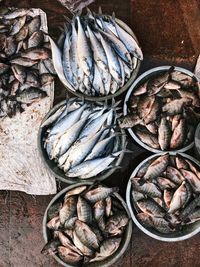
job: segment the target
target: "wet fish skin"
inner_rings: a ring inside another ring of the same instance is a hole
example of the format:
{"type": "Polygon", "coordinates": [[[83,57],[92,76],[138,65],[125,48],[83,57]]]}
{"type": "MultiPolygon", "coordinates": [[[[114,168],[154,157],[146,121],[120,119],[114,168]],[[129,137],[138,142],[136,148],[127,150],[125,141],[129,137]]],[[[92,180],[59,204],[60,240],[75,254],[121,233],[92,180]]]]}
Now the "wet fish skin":
{"type": "Polygon", "coordinates": [[[30,90],[25,90],[21,92],[18,94],[17,94],[16,98],[18,102],[29,104],[39,100],[47,96],[47,93],[37,88],[33,88],[35,87],[28,89],[30,90]]]}
{"type": "Polygon", "coordinates": [[[146,180],[147,179],[152,179],[157,177],[163,173],[166,169],[168,165],[169,161],[169,154],[164,154],[153,161],[149,166],[146,173],[143,178],[146,180]]]}
{"type": "Polygon", "coordinates": [[[157,197],[161,198],[162,194],[158,187],[153,183],[147,181],[143,184],[141,186],[140,181],[142,179],[138,178],[134,177],[135,178],[131,178],[131,181],[133,189],[134,189],[140,192],[141,193],[142,193],[151,197],[157,197]]]}
{"type": "Polygon", "coordinates": [[[169,146],[171,138],[171,130],[170,125],[168,121],[164,116],[162,119],[161,117],[161,121],[158,129],[158,141],[160,146],[162,150],[166,150],[169,146]]]}
{"type": "Polygon", "coordinates": [[[75,230],[76,234],[82,243],[86,246],[92,249],[96,249],[96,251],[99,247],[99,243],[97,237],[87,224],[84,223],[78,220],[75,223],[75,230]]]}
{"type": "Polygon", "coordinates": [[[181,168],[181,172],[184,177],[189,183],[192,187],[193,189],[196,193],[200,193],[200,181],[199,179],[193,172],[182,169],[181,168]]]}
{"type": "Polygon", "coordinates": [[[21,56],[27,58],[31,60],[44,60],[50,58],[50,50],[46,48],[38,48],[32,47],[28,49],[23,52],[21,52],[21,56]]]}
{"type": "Polygon", "coordinates": [[[183,107],[186,105],[190,105],[192,101],[191,99],[187,98],[180,98],[182,99],[177,99],[173,100],[170,102],[166,104],[162,107],[162,111],[166,113],[166,114],[171,116],[176,115],[182,113],[183,107]]]}
{"type": "Polygon", "coordinates": [[[84,186],[80,186],[68,191],[65,195],[64,197],[64,201],[66,201],[68,197],[69,199],[70,196],[77,195],[81,195],[87,188],[87,186],[83,185],[84,186]]]}
{"type": "Polygon", "coordinates": [[[32,60],[28,58],[22,57],[18,57],[16,58],[11,60],[10,63],[12,64],[16,64],[26,67],[31,67],[38,63],[38,61],[36,60],[32,60]]]}
{"type": "Polygon", "coordinates": [[[141,131],[140,129],[135,129],[135,132],[137,136],[138,136],[140,140],[149,146],[155,149],[159,149],[160,148],[157,137],[154,135],[150,133],[141,131]]]}
{"type": "Polygon", "coordinates": [[[72,239],[76,247],[81,251],[84,256],[93,257],[93,256],[95,252],[94,250],[89,248],[82,243],[76,233],[76,231],[73,231],[73,234],[72,239]]]}
{"type": "Polygon", "coordinates": [[[186,133],[186,124],[184,119],[181,119],[179,122],[179,123],[175,129],[174,130],[172,134],[171,140],[170,143],[170,147],[171,149],[175,149],[181,147],[183,144],[185,139],[186,133]]]}
{"type": "Polygon", "coordinates": [[[60,228],[61,224],[59,216],[55,216],[57,217],[54,217],[48,221],[47,226],[48,228],[54,230],[58,230],[60,228]]]}
{"type": "Polygon", "coordinates": [[[168,179],[164,177],[157,177],[156,180],[157,182],[159,187],[163,190],[168,189],[172,189],[176,187],[177,185],[175,183],[168,179]]]}
{"type": "Polygon", "coordinates": [[[78,218],[79,220],[88,224],[91,224],[92,222],[93,217],[92,214],[92,209],[90,205],[83,197],[79,196],[78,198],[77,207],[77,212],[78,218]]]}
{"type": "Polygon", "coordinates": [[[185,180],[183,175],[182,174],[178,169],[171,166],[168,166],[166,172],[167,178],[168,178],[173,182],[179,185],[185,180]]]}
{"type": "Polygon", "coordinates": [[[168,212],[170,213],[174,213],[179,209],[184,206],[185,203],[187,198],[187,190],[185,185],[185,181],[182,182],[182,183],[175,192],[170,203],[169,209],[168,212]]]}
{"type": "Polygon", "coordinates": [[[3,19],[7,20],[11,20],[22,17],[26,15],[27,15],[27,14],[29,10],[24,8],[19,8],[15,10],[9,12],[3,16],[3,19]]]}
{"type": "Polygon", "coordinates": [[[76,210],[77,199],[76,196],[71,196],[69,197],[65,200],[63,205],[61,209],[60,208],[59,213],[60,223],[63,225],[64,224],[66,220],[71,219],[69,218],[73,216],[73,215],[76,210]]]}
{"type": "Polygon", "coordinates": [[[84,197],[92,203],[94,203],[98,201],[102,200],[108,197],[115,192],[118,192],[119,189],[117,187],[109,188],[103,187],[100,187],[93,189],[89,191],[84,194],[84,197]]]}
{"type": "Polygon", "coordinates": [[[141,211],[150,215],[159,216],[163,217],[165,213],[164,209],[158,205],[155,201],[148,199],[143,199],[141,200],[140,200],[136,203],[139,208],[141,211]]]}
{"type": "Polygon", "coordinates": [[[76,263],[80,262],[82,260],[82,256],[75,252],[71,249],[63,246],[58,246],[58,254],[59,256],[64,262],[69,263],[75,264],[76,263]]]}
{"type": "Polygon", "coordinates": [[[142,118],[141,120],[140,117],[136,114],[129,114],[131,115],[127,115],[122,118],[123,119],[118,119],[119,127],[122,128],[131,128],[141,123],[142,122],[142,118]]]}

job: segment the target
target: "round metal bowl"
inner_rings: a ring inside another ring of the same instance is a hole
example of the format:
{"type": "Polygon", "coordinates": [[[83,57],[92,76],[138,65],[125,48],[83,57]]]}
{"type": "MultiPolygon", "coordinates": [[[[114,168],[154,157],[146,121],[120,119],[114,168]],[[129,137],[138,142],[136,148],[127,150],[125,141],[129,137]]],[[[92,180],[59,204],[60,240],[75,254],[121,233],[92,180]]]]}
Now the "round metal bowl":
{"type": "MultiPolygon", "coordinates": [[[[149,70],[145,72],[136,79],[129,89],[126,95],[123,108],[123,113],[124,115],[128,115],[129,114],[128,105],[129,100],[132,94],[135,89],[146,81],[150,78],[158,75],[163,73],[171,68],[171,66],[161,66],[149,70]]],[[[146,149],[154,153],[155,153],[165,152],[163,151],[158,149],[155,149],[142,142],[137,136],[132,128],[129,128],[128,130],[133,139],[141,146],[146,149]]],[[[192,142],[187,145],[181,148],[176,150],[173,150],[165,151],[166,152],[184,152],[189,150],[194,146],[194,142],[192,142]]],[[[194,74],[190,71],[180,67],[175,67],[174,69],[177,71],[179,71],[188,75],[195,78],[197,81],[197,79],[194,74]]]]}
{"type": "MultiPolygon", "coordinates": [[[[122,240],[118,249],[114,254],[104,260],[99,262],[95,262],[88,264],[88,266],[95,267],[106,267],[110,266],[120,259],[119,258],[125,253],[125,252],[129,244],[131,238],[132,232],[132,222],[133,221],[129,220],[129,222],[124,233],[122,240]]],[[[92,183],[90,182],[82,182],[75,185],[71,185],[65,188],[57,194],[54,197],[50,202],[45,211],[43,219],[43,237],[46,244],[50,239],[51,238],[51,234],[50,230],[46,227],[47,221],[47,214],[49,209],[53,204],[62,199],[64,194],[68,191],[77,187],[84,185],[92,185],[92,183]]],[[[130,218],[130,214],[126,204],[122,197],[117,193],[114,193],[114,195],[120,202],[124,208],[129,217],[130,218]]],[[[60,259],[57,255],[53,255],[54,259],[59,263],[64,266],[69,267],[74,267],[74,265],[67,264],[60,259]]]]}
{"type": "MultiPolygon", "coordinates": [[[[129,88],[136,78],[140,68],[141,62],[140,60],[137,60],[137,65],[136,67],[133,71],[130,78],[129,79],[124,86],[117,90],[115,94],[111,94],[106,96],[89,96],[80,92],[71,90],[71,89],[64,84],[63,84],[67,90],[68,91],[74,95],[80,98],[83,98],[90,101],[102,101],[114,98],[120,95],[124,92],[129,88]]],[[[122,21],[116,18],[116,20],[120,25],[120,26],[124,28],[126,27],[126,31],[131,35],[133,36],[133,37],[137,42],[139,44],[137,37],[135,35],[128,25],[127,25],[122,21]]],[[[64,33],[62,33],[58,41],[58,45],[61,49],[63,47],[64,37],[64,33]]],[[[62,83],[62,80],[61,81],[62,83]]]]}
{"type": "MultiPolygon", "coordinates": [[[[107,178],[115,172],[115,168],[112,168],[108,170],[106,170],[96,176],[92,178],[87,179],[87,180],[75,178],[71,178],[66,176],[63,170],[61,170],[53,160],[50,160],[44,148],[44,143],[43,139],[45,134],[46,128],[46,127],[41,128],[40,126],[38,133],[38,147],[40,155],[44,163],[53,175],[58,179],[65,183],[72,184],[80,182],[84,182],[91,181],[89,182],[101,181],[105,180],[107,178]]],[[[49,117],[57,111],[61,106],[65,105],[66,101],[64,100],[52,108],[46,115],[43,120],[41,124],[49,117]]],[[[124,150],[126,146],[126,140],[125,131],[121,131],[123,135],[116,137],[119,138],[120,144],[118,147],[119,150],[124,150]]],[[[124,156],[124,152],[123,151],[115,161],[114,160],[115,166],[119,166],[121,163],[124,156]]]]}
{"type": "Polygon", "coordinates": [[[194,139],[195,147],[195,153],[199,160],[200,158],[200,123],[199,123],[196,129],[195,134],[195,141],[194,139]]]}
{"type": "MultiPolygon", "coordinates": [[[[139,221],[136,216],[137,213],[134,207],[134,202],[133,204],[131,192],[132,191],[131,180],[129,179],[126,192],[126,201],[133,221],[142,232],[153,238],[161,241],[174,242],[185,240],[190,238],[200,232],[200,221],[195,222],[187,226],[181,231],[177,231],[173,233],[167,234],[163,234],[156,231],[152,229],[148,229],[142,225],[139,221]]],[[[147,162],[164,154],[167,154],[162,152],[162,153],[152,155],[143,161],[135,168],[130,177],[135,177],[140,168],[147,162]]],[[[189,159],[191,161],[200,167],[200,163],[195,159],[189,155],[182,153],[171,152],[170,155],[174,155],[178,154],[185,158],[189,159]]]]}

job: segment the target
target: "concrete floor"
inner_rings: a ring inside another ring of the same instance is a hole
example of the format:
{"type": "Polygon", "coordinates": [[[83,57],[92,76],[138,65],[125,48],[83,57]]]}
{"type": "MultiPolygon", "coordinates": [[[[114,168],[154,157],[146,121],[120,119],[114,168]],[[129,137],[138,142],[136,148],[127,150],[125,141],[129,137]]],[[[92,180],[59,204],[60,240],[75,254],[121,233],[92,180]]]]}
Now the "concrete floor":
{"type": "MultiPolygon", "coordinates": [[[[186,67],[191,70],[193,69],[197,58],[200,52],[200,1],[194,0],[151,0],[147,1],[143,0],[115,0],[111,1],[103,0],[98,0],[91,6],[97,11],[97,6],[101,5],[104,12],[109,13],[115,11],[117,17],[123,20],[130,25],[138,38],[144,53],[144,60],[141,67],[140,73],[150,68],[161,65],[170,64],[186,67]]],[[[53,196],[38,196],[34,197],[18,192],[8,192],[0,191],[0,267],[6,267],[10,266],[17,267],[53,267],[60,266],[52,259],[39,253],[43,246],[42,227],[42,220],[45,208],[53,196]]],[[[114,265],[116,267],[124,266],[125,267],[135,266],[140,267],[155,267],[159,266],[166,267],[193,267],[200,266],[199,254],[200,244],[199,234],[189,240],[178,243],[165,243],[157,241],[146,236],[134,225],[132,239],[129,248],[124,256],[119,262],[114,265]]],[[[58,26],[63,26],[64,20],[63,15],[68,13],[57,1],[47,0],[5,0],[5,4],[9,6],[24,7],[36,7],[41,8],[47,13],[49,26],[49,31],[53,38],[59,37],[58,26]]],[[[130,174],[136,165],[150,154],[135,145],[129,136],[129,144],[136,152],[126,157],[123,162],[123,168],[107,180],[104,184],[111,185],[116,185],[120,186],[121,193],[124,198],[125,194],[125,188],[130,174]]],[[[55,102],[58,102],[65,97],[64,87],[56,80],[55,102]]],[[[120,96],[121,100],[124,95],[120,96]]]]}

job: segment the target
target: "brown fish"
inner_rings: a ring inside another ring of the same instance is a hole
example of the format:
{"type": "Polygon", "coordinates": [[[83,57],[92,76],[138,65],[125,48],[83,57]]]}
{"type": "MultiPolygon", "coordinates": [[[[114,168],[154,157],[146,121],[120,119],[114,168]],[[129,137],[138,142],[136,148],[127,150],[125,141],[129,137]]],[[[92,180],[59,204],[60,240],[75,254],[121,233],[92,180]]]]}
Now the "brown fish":
{"type": "Polygon", "coordinates": [[[133,177],[135,178],[131,178],[132,187],[137,191],[139,191],[139,192],[147,195],[151,197],[161,197],[162,195],[161,191],[159,189],[155,184],[150,182],[146,182],[141,185],[140,182],[141,179],[139,178],[133,177]]]}
{"type": "Polygon", "coordinates": [[[159,149],[160,148],[157,137],[155,137],[157,136],[150,133],[144,132],[138,129],[135,129],[135,132],[137,136],[138,136],[140,140],[149,146],[155,149],[159,149]]]}
{"type": "Polygon", "coordinates": [[[166,150],[169,146],[171,138],[171,130],[170,125],[167,119],[165,118],[167,117],[163,117],[161,120],[158,130],[158,141],[160,146],[162,150],[166,150]]]}
{"type": "Polygon", "coordinates": [[[74,264],[80,262],[82,260],[82,256],[71,249],[63,246],[58,246],[58,254],[61,259],[66,263],[74,264]]]}
{"type": "Polygon", "coordinates": [[[170,213],[174,213],[179,209],[184,206],[185,203],[187,198],[187,190],[185,185],[185,181],[183,181],[181,185],[179,187],[175,192],[170,203],[169,210],[168,212],[170,213]]]}
{"type": "Polygon", "coordinates": [[[179,123],[175,129],[174,130],[172,134],[171,140],[170,143],[170,147],[171,149],[175,149],[181,147],[183,144],[185,139],[186,133],[186,124],[184,119],[181,119],[179,122],[179,123]]]}
{"type": "Polygon", "coordinates": [[[157,177],[161,175],[166,169],[168,165],[169,161],[169,154],[165,154],[157,158],[150,164],[144,177],[144,179],[152,179],[157,177]]]}

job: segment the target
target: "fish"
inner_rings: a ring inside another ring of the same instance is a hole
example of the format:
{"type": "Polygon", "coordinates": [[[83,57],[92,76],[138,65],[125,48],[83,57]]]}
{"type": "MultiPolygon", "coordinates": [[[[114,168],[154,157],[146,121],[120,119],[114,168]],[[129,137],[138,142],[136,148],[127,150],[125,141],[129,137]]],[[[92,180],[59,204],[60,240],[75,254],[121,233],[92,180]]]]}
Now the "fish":
{"type": "Polygon", "coordinates": [[[21,17],[17,20],[16,20],[12,26],[11,30],[9,34],[12,36],[18,34],[19,32],[25,24],[26,20],[26,16],[22,16],[24,17],[21,17]]]}
{"type": "Polygon", "coordinates": [[[174,213],[179,209],[184,206],[187,196],[187,190],[185,185],[185,181],[182,182],[182,183],[175,192],[170,203],[168,212],[170,213],[174,213]]]}
{"type": "Polygon", "coordinates": [[[133,189],[137,190],[138,192],[142,193],[151,197],[156,197],[160,198],[162,195],[162,194],[158,187],[153,183],[149,182],[145,182],[144,184],[140,185],[140,179],[142,178],[138,178],[134,177],[135,178],[131,178],[131,181],[133,189]]]}
{"type": "Polygon", "coordinates": [[[78,220],[75,223],[75,230],[76,234],[82,243],[89,248],[94,249],[99,249],[99,242],[95,233],[91,230],[89,226],[83,222],[82,222],[78,220]]]}
{"type": "Polygon", "coordinates": [[[159,187],[163,190],[167,189],[171,189],[176,188],[176,184],[172,181],[164,177],[157,177],[156,180],[158,184],[159,187]]]}
{"type": "Polygon", "coordinates": [[[143,199],[136,202],[137,205],[141,211],[150,215],[158,216],[163,217],[165,213],[164,209],[158,205],[155,201],[148,199],[143,199]]]}
{"type": "Polygon", "coordinates": [[[170,102],[166,104],[162,107],[162,111],[166,113],[166,114],[171,116],[172,115],[176,115],[182,113],[183,109],[184,106],[186,105],[190,105],[192,102],[192,100],[188,98],[180,98],[182,99],[177,99],[173,100],[170,102]]]}
{"type": "Polygon", "coordinates": [[[197,208],[195,211],[190,214],[187,218],[187,224],[190,224],[196,222],[200,220],[200,208],[197,208]]]}
{"type": "Polygon", "coordinates": [[[109,233],[112,236],[121,235],[123,232],[124,227],[128,224],[129,220],[129,219],[125,213],[118,213],[120,214],[113,215],[109,218],[107,222],[105,227],[105,231],[109,233]]]}
{"type": "Polygon", "coordinates": [[[173,196],[173,191],[172,191],[169,189],[164,189],[163,199],[165,204],[168,209],[170,208],[170,204],[172,200],[173,196]]]}
{"type": "Polygon", "coordinates": [[[60,245],[60,240],[58,239],[52,239],[54,240],[50,240],[43,248],[41,252],[44,255],[52,255],[56,254],[58,250],[58,246],[60,245]]]}
{"type": "Polygon", "coordinates": [[[92,209],[90,205],[83,197],[79,196],[78,198],[77,207],[77,212],[78,218],[79,220],[88,224],[91,224],[92,222],[92,209]]]}
{"type": "Polygon", "coordinates": [[[94,203],[101,200],[105,199],[111,195],[112,194],[116,192],[118,192],[119,189],[116,187],[110,188],[102,187],[103,186],[96,188],[89,191],[84,194],[84,196],[89,202],[94,203]]]}
{"type": "Polygon", "coordinates": [[[33,18],[28,24],[28,29],[29,37],[35,32],[40,30],[41,24],[41,20],[40,15],[38,15],[34,17],[33,18]]]}
{"type": "Polygon", "coordinates": [[[27,43],[29,49],[31,48],[40,46],[43,42],[44,40],[44,36],[43,32],[39,30],[39,31],[32,32],[34,33],[29,37],[28,41],[28,45],[27,43]]]}
{"type": "Polygon", "coordinates": [[[22,57],[17,57],[11,60],[10,61],[11,64],[15,64],[20,65],[26,67],[31,67],[37,64],[39,62],[35,60],[31,60],[30,58],[22,57]]]}
{"type": "Polygon", "coordinates": [[[75,195],[79,195],[83,193],[87,188],[88,187],[84,185],[82,186],[77,187],[74,189],[70,190],[65,194],[64,199],[65,200],[69,197],[75,195]]]}
{"type": "Polygon", "coordinates": [[[84,256],[92,257],[93,256],[95,252],[94,250],[89,248],[82,243],[76,233],[76,231],[73,231],[73,236],[72,238],[75,245],[81,252],[84,256]]]}
{"type": "Polygon", "coordinates": [[[44,60],[49,58],[50,56],[50,50],[46,48],[38,48],[32,47],[28,49],[23,52],[20,53],[23,58],[27,58],[31,60],[44,60]]]}
{"type": "Polygon", "coordinates": [[[147,92],[149,96],[151,96],[157,94],[165,85],[168,82],[169,78],[169,72],[166,72],[166,73],[159,75],[161,76],[156,76],[156,77],[149,80],[147,85],[148,89],[147,92]]]}
{"type": "Polygon", "coordinates": [[[20,8],[10,11],[4,15],[3,14],[3,19],[7,20],[11,20],[25,16],[30,11],[27,9],[23,8],[20,8]]]}
{"type": "Polygon", "coordinates": [[[134,90],[133,95],[135,96],[139,96],[145,94],[147,91],[147,86],[148,82],[145,82],[145,83],[141,85],[137,88],[134,90]]]}
{"type": "Polygon", "coordinates": [[[112,255],[116,252],[119,247],[121,242],[121,238],[117,237],[112,237],[102,242],[100,247],[100,251],[95,254],[95,257],[89,262],[101,261],[108,257],[112,255]]]}
{"type": "Polygon", "coordinates": [[[23,91],[17,94],[16,99],[18,102],[23,103],[29,104],[39,100],[47,96],[47,93],[37,88],[30,88],[30,89],[26,91],[26,90],[23,91]]]}
{"type": "Polygon", "coordinates": [[[126,128],[124,129],[128,128],[131,128],[141,123],[142,121],[142,119],[136,114],[133,114],[125,116],[121,119],[118,119],[119,127],[123,129],[126,128]]]}
{"type": "Polygon", "coordinates": [[[169,161],[169,154],[164,154],[156,159],[149,165],[147,170],[143,178],[146,180],[147,179],[152,179],[159,176],[160,175],[165,171],[168,165],[169,161]]]}
{"type": "Polygon", "coordinates": [[[164,116],[162,119],[161,117],[161,121],[158,129],[158,140],[160,147],[162,150],[166,150],[169,147],[171,139],[171,130],[170,125],[168,121],[164,116]]]}
{"type": "Polygon", "coordinates": [[[68,197],[65,201],[64,204],[60,210],[59,211],[59,216],[61,225],[63,225],[64,224],[66,220],[70,219],[76,210],[76,206],[77,200],[76,196],[72,196],[68,197]]]}
{"type": "Polygon", "coordinates": [[[61,259],[65,262],[75,264],[73,263],[77,263],[81,261],[82,260],[82,256],[76,252],[75,253],[72,249],[62,246],[58,246],[58,254],[61,259]]]}
{"type": "Polygon", "coordinates": [[[187,170],[181,169],[181,172],[185,179],[188,181],[192,188],[193,188],[194,192],[199,193],[200,191],[200,181],[198,177],[192,172],[187,170]]]}
{"type": "Polygon", "coordinates": [[[159,149],[160,147],[158,142],[158,138],[154,135],[150,133],[141,131],[142,130],[136,129],[135,132],[136,134],[139,138],[141,140],[146,144],[151,147],[155,149],[159,149]]]}
{"type": "Polygon", "coordinates": [[[58,230],[60,228],[61,224],[59,216],[55,216],[57,217],[54,217],[48,221],[47,226],[49,229],[58,230]]]}
{"type": "Polygon", "coordinates": [[[176,184],[180,185],[184,180],[184,176],[182,174],[179,170],[178,168],[175,168],[171,166],[168,166],[166,170],[166,174],[167,178],[168,178],[173,182],[176,184]]]}
{"type": "Polygon", "coordinates": [[[180,147],[182,146],[185,139],[186,132],[186,128],[185,121],[184,119],[181,119],[178,124],[176,128],[174,130],[172,134],[172,135],[170,143],[170,147],[171,149],[175,149],[180,147]]]}

